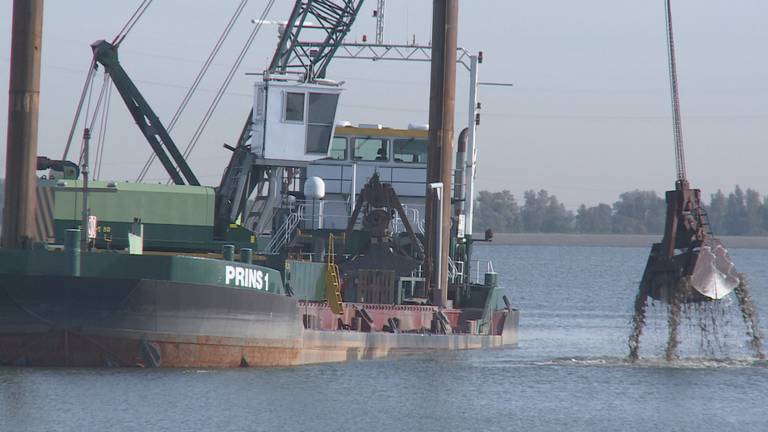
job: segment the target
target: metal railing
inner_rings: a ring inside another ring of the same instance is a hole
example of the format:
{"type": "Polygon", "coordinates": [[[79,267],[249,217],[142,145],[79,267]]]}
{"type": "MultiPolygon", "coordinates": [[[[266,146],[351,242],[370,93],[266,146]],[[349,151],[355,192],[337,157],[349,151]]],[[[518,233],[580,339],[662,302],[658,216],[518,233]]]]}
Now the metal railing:
{"type": "Polygon", "coordinates": [[[473,266],[472,267],[475,271],[473,275],[471,275],[470,282],[473,283],[482,284],[485,282],[484,277],[484,273],[490,272],[494,272],[493,263],[491,260],[483,260],[477,259],[472,261],[473,266]],[[485,272],[481,273],[481,268],[485,266],[485,272]]]}
{"type": "MultiPolygon", "coordinates": [[[[406,215],[415,231],[424,234],[424,220],[420,216],[418,208],[414,208],[404,205],[403,208],[406,214],[406,215]]],[[[395,214],[395,216],[392,222],[393,232],[394,234],[398,234],[405,231],[405,226],[399,214],[395,214]]]]}
{"type": "Polygon", "coordinates": [[[284,247],[290,243],[296,228],[301,221],[300,212],[289,213],[289,214],[285,221],[272,236],[264,251],[271,254],[277,253],[284,247]]]}
{"type": "Polygon", "coordinates": [[[465,265],[464,261],[454,261],[449,255],[448,260],[449,274],[449,278],[452,283],[464,283],[464,277],[465,265]]]}

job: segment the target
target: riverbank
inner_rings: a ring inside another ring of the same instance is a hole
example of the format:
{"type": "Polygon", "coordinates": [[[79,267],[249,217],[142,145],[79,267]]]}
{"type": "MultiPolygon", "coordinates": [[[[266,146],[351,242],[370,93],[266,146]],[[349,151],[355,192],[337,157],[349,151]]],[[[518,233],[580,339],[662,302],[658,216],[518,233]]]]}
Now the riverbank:
{"type": "MultiPolygon", "coordinates": [[[[491,245],[541,245],[564,246],[602,246],[625,247],[649,247],[653,243],[661,240],[662,235],[612,234],[560,234],[538,233],[495,233],[491,245]]],[[[752,249],[768,249],[768,237],[736,236],[724,236],[718,237],[727,248],[752,249]]],[[[482,234],[476,234],[475,238],[482,238],[482,234]]]]}

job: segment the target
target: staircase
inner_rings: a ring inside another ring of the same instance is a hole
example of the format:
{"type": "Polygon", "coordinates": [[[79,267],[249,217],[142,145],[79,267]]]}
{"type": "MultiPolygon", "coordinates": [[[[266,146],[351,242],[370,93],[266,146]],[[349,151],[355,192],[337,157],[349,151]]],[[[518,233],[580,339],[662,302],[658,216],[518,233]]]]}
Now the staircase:
{"type": "Polygon", "coordinates": [[[281,227],[276,232],[272,234],[271,238],[264,251],[266,254],[276,254],[280,252],[282,248],[290,244],[291,240],[293,239],[293,235],[301,220],[300,214],[298,213],[290,213],[281,227]]]}

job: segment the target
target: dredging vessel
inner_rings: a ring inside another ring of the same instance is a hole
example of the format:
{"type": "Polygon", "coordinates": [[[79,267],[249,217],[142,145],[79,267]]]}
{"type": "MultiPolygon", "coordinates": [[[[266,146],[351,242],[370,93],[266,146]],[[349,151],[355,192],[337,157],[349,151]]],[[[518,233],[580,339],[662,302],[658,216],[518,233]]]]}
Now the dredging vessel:
{"type": "Polygon", "coordinates": [[[81,163],[37,157],[37,115],[43,0],[14,0],[6,191],[0,267],[0,364],[42,366],[240,367],[249,366],[283,366],[379,357],[401,353],[517,345],[518,315],[489,265],[480,279],[481,264],[472,261],[471,182],[474,177],[473,125],[459,137],[455,173],[452,167],[456,46],[457,0],[434,1],[430,126],[393,129],[377,125],[337,124],[336,112],[343,85],[325,78],[326,68],[358,14],[363,1],[297,0],[282,33],[272,63],[255,88],[254,105],[218,187],[201,186],[164,126],[120,64],[117,53],[120,40],[93,43],[94,62],[103,66],[173,183],[169,185],[89,180],[89,128],[84,129],[81,163]],[[37,170],[49,170],[38,178],[37,170]]]}

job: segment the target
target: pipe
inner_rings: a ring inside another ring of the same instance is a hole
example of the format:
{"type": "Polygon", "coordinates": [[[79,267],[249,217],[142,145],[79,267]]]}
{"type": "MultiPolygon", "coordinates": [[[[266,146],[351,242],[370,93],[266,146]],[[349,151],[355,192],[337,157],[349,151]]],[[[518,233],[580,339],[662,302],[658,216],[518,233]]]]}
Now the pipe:
{"type": "Polygon", "coordinates": [[[81,276],[81,253],[80,242],[81,230],[77,229],[67,229],[65,233],[65,238],[64,247],[69,273],[72,276],[81,276]]]}
{"type": "MultiPolygon", "coordinates": [[[[443,184],[441,182],[429,183],[428,187],[433,190],[437,200],[437,206],[438,216],[437,220],[441,220],[443,216],[443,208],[442,203],[445,197],[443,184]]],[[[441,225],[435,225],[435,229],[434,229],[436,241],[436,250],[443,250],[442,237],[439,232],[441,225]]],[[[443,291],[447,292],[447,285],[443,285],[442,278],[438,277],[435,280],[435,292],[442,293],[443,291]]],[[[442,275],[445,267],[442,266],[442,261],[438,259],[435,264],[435,275],[442,275]]]]}
{"type": "Polygon", "coordinates": [[[81,224],[81,240],[80,249],[83,251],[89,251],[89,227],[90,211],[88,203],[89,187],[89,155],[90,129],[86,127],[83,134],[83,157],[81,169],[82,179],[83,177],[81,224]]]}
{"type": "Polygon", "coordinates": [[[433,0],[432,52],[430,90],[429,139],[427,173],[427,183],[442,183],[444,199],[438,200],[428,190],[425,210],[427,245],[425,262],[426,268],[427,286],[432,287],[432,303],[441,307],[447,306],[448,271],[433,272],[433,269],[448,269],[448,246],[450,242],[451,218],[451,202],[450,198],[453,155],[452,149],[455,109],[456,61],[458,14],[458,0],[433,0]],[[436,240],[439,225],[440,243],[436,240]],[[441,205],[442,215],[437,210],[441,205]]]}
{"type": "Polygon", "coordinates": [[[29,247],[33,240],[39,240],[35,222],[37,178],[35,169],[36,167],[39,109],[40,73],[42,38],[43,12],[43,0],[14,0],[13,7],[8,116],[7,148],[6,155],[6,176],[3,224],[0,246],[17,249],[29,247]]]}
{"type": "Polygon", "coordinates": [[[466,148],[469,129],[465,127],[460,133],[458,138],[455,164],[454,183],[454,213],[457,215],[461,215],[465,214],[465,200],[466,202],[464,179],[464,172],[466,164],[466,148]]]}
{"type": "Polygon", "coordinates": [[[470,235],[473,233],[474,205],[475,193],[475,175],[477,163],[476,130],[476,117],[479,113],[477,99],[478,71],[479,55],[474,55],[470,57],[470,71],[468,116],[467,159],[465,175],[465,195],[466,199],[465,208],[465,232],[470,235]]]}

